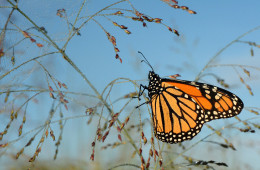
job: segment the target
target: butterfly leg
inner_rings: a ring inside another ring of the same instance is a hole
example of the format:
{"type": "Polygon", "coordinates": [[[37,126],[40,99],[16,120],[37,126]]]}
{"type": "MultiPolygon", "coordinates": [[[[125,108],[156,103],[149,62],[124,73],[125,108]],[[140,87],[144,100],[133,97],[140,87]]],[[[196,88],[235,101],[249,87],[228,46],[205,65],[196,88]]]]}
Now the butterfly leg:
{"type": "Polygon", "coordinates": [[[138,98],[140,102],[140,99],[141,101],[140,97],[144,92],[144,91],[148,89],[148,87],[141,84],[139,90],[138,98]],[[142,90],[142,88],[143,88],[143,89],[142,90]]]}
{"type": "MultiPolygon", "coordinates": [[[[140,97],[144,92],[144,91],[148,89],[148,87],[141,84],[139,90],[138,98],[140,102],[140,99],[141,101],[140,97]]],[[[138,108],[143,105],[146,104],[147,104],[151,101],[147,101],[135,107],[138,108]]]]}
{"type": "Polygon", "coordinates": [[[135,107],[138,108],[143,105],[146,104],[150,103],[150,101],[147,101],[135,107]]]}
{"type": "Polygon", "coordinates": [[[141,101],[140,96],[143,94],[144,90],[148,89],[148,87],[141,84],[139,90],[138,97],[132,97],[134,98],[138,98],[139,100],[140,102],[140,99],[141,101]],[[143,88],[143,89],[142,90],[142,88],[143,88]]]}

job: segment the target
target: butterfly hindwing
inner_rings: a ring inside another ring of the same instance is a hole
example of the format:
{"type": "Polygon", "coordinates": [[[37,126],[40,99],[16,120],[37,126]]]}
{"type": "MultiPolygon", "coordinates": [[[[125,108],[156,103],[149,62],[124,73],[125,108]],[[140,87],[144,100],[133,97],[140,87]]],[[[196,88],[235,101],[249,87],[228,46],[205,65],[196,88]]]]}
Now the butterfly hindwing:
{"type": "Polygon", "coordinates": [[[167,88],[160,94],[155,95],[151,100],[151,104],[153,115],[153,120],[155,132],[156,137],[160,140],[164,142],[172,143],[176,143],[191,139],[200,132],[204,122],[204,111],[196,101],[192,99],[189,95],[179,90],[172,88],[167,88]]]}

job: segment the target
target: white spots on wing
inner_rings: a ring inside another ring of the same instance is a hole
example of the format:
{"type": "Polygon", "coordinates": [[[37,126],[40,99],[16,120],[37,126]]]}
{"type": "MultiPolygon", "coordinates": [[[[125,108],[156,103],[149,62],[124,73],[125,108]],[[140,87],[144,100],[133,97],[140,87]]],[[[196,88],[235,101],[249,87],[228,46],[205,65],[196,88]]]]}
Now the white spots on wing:
{"type": "Polygon", "coordinates": [[[209,90],[205,90],[205,93],[210,94],[210,91],[209,90]]]}
{"type": "Polygon", "coordinates": [[[216,100],[219,100],[220,98],[217,94],[215,97],[216,100]]]}

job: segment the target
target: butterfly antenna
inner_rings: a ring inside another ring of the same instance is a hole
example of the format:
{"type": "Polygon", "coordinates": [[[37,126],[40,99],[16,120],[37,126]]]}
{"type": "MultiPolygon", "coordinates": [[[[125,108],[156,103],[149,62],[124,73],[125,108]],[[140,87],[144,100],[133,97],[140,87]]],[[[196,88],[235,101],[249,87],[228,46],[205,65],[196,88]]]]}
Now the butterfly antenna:
{"type": "Polygon", "coordinates": [[[140,53],[143,57],[145,60],[141,60],[141,62],[145,62],[152,70],[153,71],[154,71],[153,67],[151,65],[143,54],[142,52],[138,51],[138,53],[140,53]]]}

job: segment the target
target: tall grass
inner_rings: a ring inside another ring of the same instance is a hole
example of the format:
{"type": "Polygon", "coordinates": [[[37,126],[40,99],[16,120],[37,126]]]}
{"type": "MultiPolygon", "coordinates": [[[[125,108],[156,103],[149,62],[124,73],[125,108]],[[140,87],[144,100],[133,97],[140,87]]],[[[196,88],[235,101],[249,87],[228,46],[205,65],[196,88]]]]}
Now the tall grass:
{"type": "MultiPolygon", "coordinates": [[[[89,0],[77,1],[73,9],[57,9],[54,21],[63,22],[67,33],[59,37],[58,32],[54,34],[55,30],[49,30],[42,26],[41,19],[30,15],[29,11],[22,8],[24,1],[6,0],[0,4],[0,10],[4,10],[9,15],[1,19],[0,54],[0,112],[1,116],[0,135],[0,154],[2,160],[8,160],[7,167],[45,169],[57,168],[76,169],[135,169],[174,169],[199,167],[206,169],[228,167],[230,162],[219,161],[218,157],[224,157],[225,153],[236,154],[236,140],[232,140],[225,132],[232,131],[243,133],[253,133],[260,128],[260,124],[254,121],[259,118],[259,106],[245,107],[244,112],[251,112],[253,116],[244,119],[237,117],[235,121],[226,122],[220,127],[215,127],[207,123],[208,135],[186,143],[172,145],[160,142],[153,135],[152,115],[149,105],[144,105],[140,108],[135,107],[141,104],[137,99],[140,81],[127,78],[116,78],[106,85],[103,85],[103,90],[99,91],[87,75],[96,73],[85,73],[74,61],[76,54],[71,54],[68,50],[74,39],[84,34],[89,24],[97,24],[104,33],[111,45],[114,55],[109,58],[118,60],[118,64],[124,62],[117,39],[123,33],[127,36],[131,36],[131,31],[127,25],[119,24],[116,20],[136,23],[139,30],[150,24],[158,24],[173,36],[179,36],[178,30],[169,26],[160,18],[150,16],[134,7],[131,0],[115,1],[91,14],[87,11],[89,0]],[[67,155],[59,154],[60,150],[66,150],[62,144],[66,139],[69,144],[71,139],[63,135],[74,137],[73,133],[77,133],[77,129],[72,129],[68,122],[80,119],[82,124],[79,130],[86,130],[85,135],[78,140],[89,140],[85,143],[81,142],[82,146],[76,146],[88,153],[79,160],[66,160],[67,155]],[[66,70],[59,70],[58,65],[67,64],[75,71],[69,79],[78,76],[83,79],[85,84],[79,84],[89,90],[77,92],[77,88],[62,75],[66,70]],[[209,160],[207,156],[203,156],[203,152],[209,152],[212,148],[218,151],[215,160],[209,160]],[[131,90],[118,93],[119,87],[126,87],[131,90]],[[41,152],[47,152],[48,160],[41,158],[41,152]],[[110,28],[103,24],[101,18],[111,23],[110,28]],[[150,113],[150,119],[143,116],[144,111],[150,113]],[[110,30],[117,29],[118,34],[112,35],[110,30]],[[59,157],[67,161],[58,160],[54,162],[59,157]],[[112,100],[115,94],[118,99],[112,100]],[[48,108],[48,112],[44,111],[48,108]]],[[[214,69],[219,67],[232,69],[231,73],[253,96],[253,90],[247,81],[252,72],[256,73],[260,72],[260,67],[249,66],[245,63],[237,64],[216,64],[216,59],[232,45],[240,43],[250,47],[250,55],[254,56],[254,51],[260,47],[257,43],[241,39],[254,32],[260,30],[260,25],[235,38],[211,58],[194,80],[199,81],[204,81],[206,77],[212,77],[222,86],[226,88],[231,87],[214,69]]],[[[183,10],[191,14],[197,13],[186,6],[179,5],[177,1],[170,1],[162,0],[174,10],[183,10]]],[[[142,102],[148,99],[143,95],[142,102]]],[[[26,8],[34,8],[33,5],[26,8]]]]}

